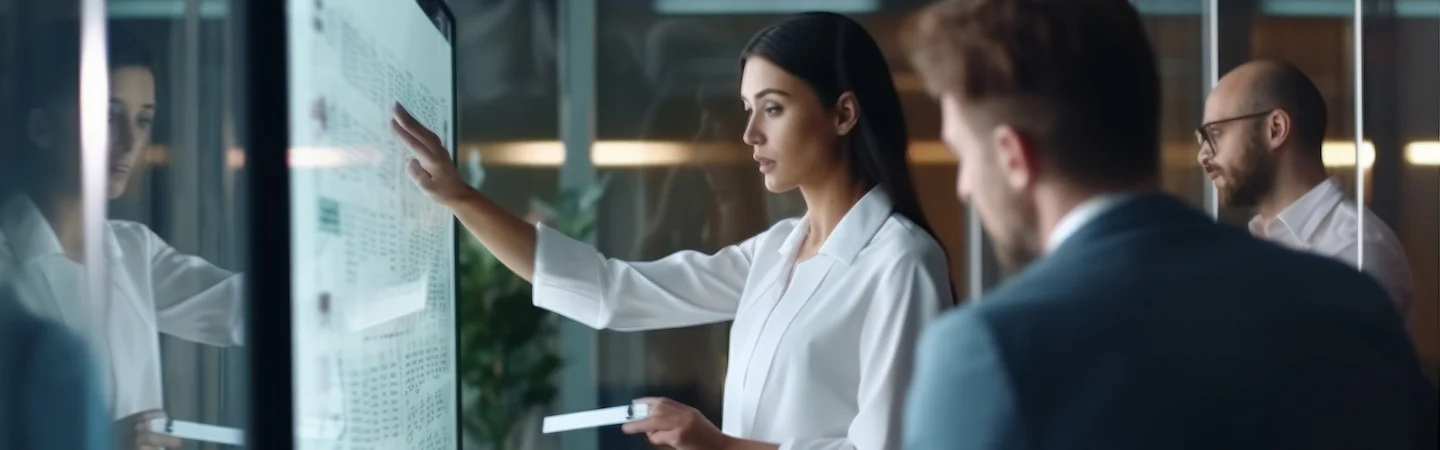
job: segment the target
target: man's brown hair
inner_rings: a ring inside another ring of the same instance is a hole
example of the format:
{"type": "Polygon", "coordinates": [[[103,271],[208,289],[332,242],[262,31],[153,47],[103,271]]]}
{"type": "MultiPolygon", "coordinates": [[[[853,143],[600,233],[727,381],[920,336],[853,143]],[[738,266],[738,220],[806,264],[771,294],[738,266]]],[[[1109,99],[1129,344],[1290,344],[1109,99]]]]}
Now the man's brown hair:
{"type": "Polygon", "coordinates": [[[1125,0],[945,0],[927,8],[914,17],[903,38],[912,64],[934,96],[952,96],[968,110],[977,111],[971,125],[986,129],[1002,123],[1016,128],[1036,145],[1043,164],[1070,180],[1093,185],[1112,185],[1154,180],[1159,174],[1159,138],[1160,92],[1154,57],[1137,11],[1125,0]]]}

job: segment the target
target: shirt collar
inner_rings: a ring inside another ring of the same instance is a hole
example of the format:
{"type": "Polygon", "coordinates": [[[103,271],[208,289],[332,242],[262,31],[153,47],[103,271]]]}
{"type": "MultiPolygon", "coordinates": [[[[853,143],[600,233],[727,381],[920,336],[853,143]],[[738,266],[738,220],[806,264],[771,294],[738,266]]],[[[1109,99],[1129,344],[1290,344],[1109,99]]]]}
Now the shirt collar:
{"type": "Polygon", "coordinates": [[[1113,193],[1096,195],[1074,207],[1061,218],[1052,231],[1047,241],[1046,252],[1053,251],[1087,224],[1124,201],[1138,195],[1133,193],[1113,193]]]}
{"type": "MultiPolygon", "coordinates": [[[[55,232],[33,201],[28,196],[16,195],[0,203],[0,233],[9,244],[18,262],[23,266],[45,257],[64,255],[64,250],[55,232]]],[[[109,221],[104,221],[104,239],[106,243],[108,259],[114,261],[124,255],[109,221]]]]}
{"type": "MultiPolygon", "coordinates": [[[[875,187],[863,196],[842,218],[820,249],[818,253],[836,258],[842,262],[849,264],[859,252],[870,240],[889,217],[894,205],[887,192],[882,187],[875,187]]],[[[809,233],[809,214],[807,213],[798,223],[778,250],[783,256],[793,256],[809,233]]]]}
{"type": "Polygon", "coordinates": [[[1338,203],[1344,200],[1344,194],[1338,179],[1331,177],[1313,188],[1279,213],[1274,219],[1268,221],[1258,214],[1247,224],[1252,235],[1265,238],[1275,238],[1277,233],[1288,233],[1299,242],[1307,242],[1318,229],[1324,215],[1338,203]]]}

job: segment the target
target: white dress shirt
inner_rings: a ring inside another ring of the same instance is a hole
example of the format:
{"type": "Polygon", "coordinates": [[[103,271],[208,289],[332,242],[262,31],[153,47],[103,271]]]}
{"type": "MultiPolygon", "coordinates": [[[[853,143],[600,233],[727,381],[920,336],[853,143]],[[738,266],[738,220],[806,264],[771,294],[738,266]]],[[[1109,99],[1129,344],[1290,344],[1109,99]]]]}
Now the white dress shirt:
{"type": "Polygon", "coordinates": [[[1365,209],[1364,261],[1359,259],[1357,234],[1358,216],[1355,204],[1346,199],[1338,179],[1330,178],[1315,187],[1283,210],[1273,219],[1268,220],[1258,215],[1249,222],[1249,230],[1254,235],[1292,248],[1341,260],[1375,277],[1388,293],[1395,307],[1407,325],[1414,289],[1410,268],[1402,247],[1392,230],[1369,210],[1365,209]]]}
{"type": "Polygon", "coordinates": [[[127,221],[107,220],[105,239],[112,286],[109,297],[96,300],[85,295],[84,266],[66,257],[55,232],[32,201],[22,196],[13,196],[0,205],[0,268],[0,283],[14,284],[21,303],[39,316],[47,317],[78,330],[95,349],[113,417],[118,419],[141,411],[164,408],[158,333],[165,333],[190,341],[219,346],[238,345],[243,341],[242,276],[215,266],[202,259],[177,252],[144,225],[127,221]]]}
{"type": "Polygon", "coordinates": [[[534,304],[597,329],[636,330],[671,328],[733,320],[724,395],[722,430],[728,435],[774,443],[788,449],[852,449],[873,450],[899,448],[903,403],[910,377],[914,348],[923,325],[952,301],[944,253],[926,232],[892,212],[890,197],[877,188],[868,193],[844,216],[815,257],[795,265],[796,255],[808,232],[808,218],[784,220],[761,234],[710,255],[686,250],[652,262],[628,262],[605,258],[593,248],[540,225],[534,284],[534,304]]]}

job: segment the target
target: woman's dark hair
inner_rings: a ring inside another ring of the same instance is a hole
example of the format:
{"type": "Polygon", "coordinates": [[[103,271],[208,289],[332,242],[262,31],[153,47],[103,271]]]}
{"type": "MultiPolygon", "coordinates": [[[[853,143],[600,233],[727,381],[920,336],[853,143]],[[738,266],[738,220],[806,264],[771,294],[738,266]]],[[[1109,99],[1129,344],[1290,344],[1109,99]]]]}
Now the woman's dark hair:
{"type": "Polygon", "coordinates": [[[741,67],[751,57],[764,58],[808,83],[826,108],[833,108],[842,93],[853,92],[861,112],[857,124],[847,136],[847,148],[852,178],[867,187],[881,186],[891,195],[894,211],[924,230],[939,244],[939,240],[922,211],[907,162],[908,136],[900,100],[887,63],[878,45],[861,25],[843,15],[821,12],[810,12],[796,15],[762,29],[747,44],[741,54],[741,67]]]}
{"type": "MultiPolygon", "coordinates": [[[[46,26],[35,31],[20,49],[16,69],[18,76],[16,89],[18,112],[50,106],[48,102],[79,96],[79,83],[80,27],[76,21],[68,20],[46,26]]],[[[154,63],[150,51],[140,39],[127,31],[113,25],[107,26],[107,65],[110,70],[131,67],[147,68],[154,72],[154,63]]]]}
{"type": "MultiPolygon", "coordinates": [[[[53,170],[78,170],[78,167],[48,167],[44,160],[49,155],[41,155],[30,145],[26,128],[27,118],[31,110],[49,108],[61,102],[72,102],[78,98],[80,79],[80,38],[81,28],[76,20],[63,20],[38,27],[24,34],[13,66],[15,73],[14,86],[10,86],[14,101],[4,107],[3,118],[5,133],[13,139],[9,148],[0,149],[0,196],[15,190],[30,187],[41,178],[51,177],[53,170]]],[[[133,67],[145,68],[155,72],[151,53],[139,38],[123,29],[110,24],[107,28],[107,67],[111,70],[133,67]]]]}

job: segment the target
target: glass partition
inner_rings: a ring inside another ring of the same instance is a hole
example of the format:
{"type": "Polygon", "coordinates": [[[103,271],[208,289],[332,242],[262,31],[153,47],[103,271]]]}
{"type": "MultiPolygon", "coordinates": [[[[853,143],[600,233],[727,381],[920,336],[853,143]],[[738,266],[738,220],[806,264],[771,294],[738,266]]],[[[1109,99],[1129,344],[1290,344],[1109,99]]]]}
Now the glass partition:
{"type": "Polygon", "coordinates": [[[1380,232],[1381,223],[1392,232],[1394,246],[1366,245],[1360,259],[1371,265],[1384,286],[1392,286],[1418,352],[1433,381],[1437,376],[1437,361],[1440,357],[1440,312],[1436,312],[1440,288],[1437,284],[1440,256],[1440,175],[1440,106],[1440,48],[1440,3],[1397,0],[1362,3],[1360,60],[1363,71],[1359,85],[1363,88],[1361,119],[1365,141],[1362,154],[1365,206],[1374,213],[1374,223],[1365,223],[1365,234],[1380,232]],[[1397,270],[1391,246],[1399,248],[1409,271],[1397,270]]]}
{"type": "MultiPolygon", "coordinates": [[[[1220,3],[1218,44],[1220,75],[1246,61],[1259,58],[1278,59],[1293,63],[1317,86],[1326,104],[1326,133],[1320,150],[1326,175],[1343,196],[1342,209],[1363,204],[1367,211],[1359,226],[1344,232],[1366,236],[1345,249],[1325,247],[1314,234],[1321,224],[1308,224],[1297,215],[1306,208],[1280,209],[1281,221],[1310,234],[1307,242],[1319,251],[1359,266],[1386,287],[1408,325],[1423,361],[1434,377],[1437,358],[1437,293],[1437,231],[1440,227],[1440,179],[1436,178],[1434,150],[1440,125],[1435,78],[1440,75],[1440,59],[1435,41],[1440,34],[1440,6],[1432,2],[1401,0],[1324,0],[1320,1],[1252,0],[1220,3]]],[[[1222,203],[1220,219],[1241,226],[1259,226],[1256,207],[1222,203]]]]}
{"type": "Polygon", "coordinates": [[[242,206],[244,153],[234,147],[235,101],[231,76],[236,70],[229,39],[236,30],[223,1],[11,1],[0,3],[1,58],[5,135],[13,138],[4,146],[4,239],[8,249],[0,250],[0,276],[32,312],[67,327],[86,344],[91,370],[108,430],[102,439],[107,448],[136,448],[145,444],[197,448],[219,442],[240,443],[246,418],[248,389],[245,343],[245,250],[246,214],[242,206]],[[217,435],[189,436],[170,427],[165,419],[217,426],[217,435]]]}
{"type": "MultiPolygon", "coordinates": [[[[158,1],[112,0],[107,3],[108,25],[117,38],[129,41],[138,57],[147,57],[153,87],[145,101],[133,106],[132,91],[147,87],[126,77],[112,81],[112,111],[138,107],[135,119],[141,128],[132,136],[111,133],[117,138],[137,140],[134,169],[129,188],[110,203],[110,216],[145,232],[154,251],[151,274],[158,330],[164,412],[172,419],[238,428],[246,421],[247,382],[246,351],[235,347],[244,344],[244,270],[250,260],[243,244],[247,228],[244,175],[245,153],[236,143],[235,124],[237,112],[234,75],[241,71],[231,45],[232,33],[244,31],[232,17],[226,0],[180,0],[158,1]]],[[[132,57],[112,52],[112,59],[132,57]]],[[[112,60],[112,65],[130,63],[112,60]]]]}
{"type": "MultiPolygon", "coordinates": [[[[103,17],[89,17],[90,39],[83,41],[79,1],[0,1],[0,124],[7,138],[0,150],[0,368],[0,445],[6,448],[110,448],[112,422],[125,412],[117,410],[117,384],[129,392],[146,387],[118,384],[111,365],[115,358],[106,344],[114,335],[128,330],[113,325],[105,311],[114,299],[103,280],[109,266],[104,245],[88,245],[102,242],[108,172],[102,159],[98,164],[84,165],[86,158],[105,155],[105,81],[103,17]],[[82,67],[89,81],[102,81],[81,90],[82,67]]],[[[129,335],[144,339],[143,332],[129,335]]]]}
{"type": "MultiPolygon", "coordinates": [[[[457,24],[455,36],[458,131],[457,161],[468,181],[509,211],[532,222],[542,221],[563,230],[577,230],[580,210],[561,207],[576,195],[561,192],[561,166],[566,163],[566,149],[560,141],[559,29],[557,0],[505,0],[478,2],[449,2],[457,24]]],[[[596,408],[590,381],[583,378],[591,369],[588,353],[573,353],[575,347],[587,348],[588,339],[571,339],[569,346],[561,341],[561,327],[583,332],[582,327],[531,305],[530,285],[496,262],[470,234],[462,229],[458,234],[459,379],[462,385],[461,414],[466,448],[557,448],[564,436],[540,434],[541,416],[562,407],[569,411],[596,408]],[[582,381],[566,382],[566,374],[580,375],[582,381]],[[510,335],[496,332],[502,329],[514,330],[510,335]],[[509,361],[498,368],[494,361],[509,361]]]]}

